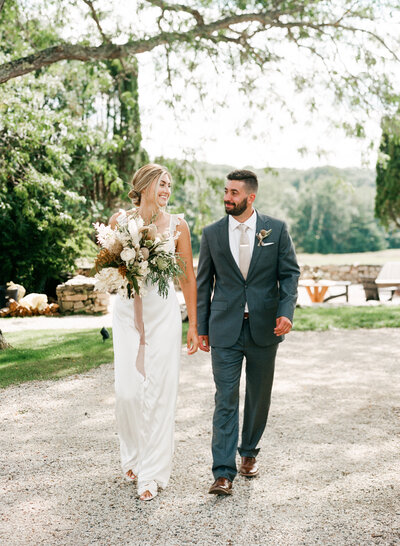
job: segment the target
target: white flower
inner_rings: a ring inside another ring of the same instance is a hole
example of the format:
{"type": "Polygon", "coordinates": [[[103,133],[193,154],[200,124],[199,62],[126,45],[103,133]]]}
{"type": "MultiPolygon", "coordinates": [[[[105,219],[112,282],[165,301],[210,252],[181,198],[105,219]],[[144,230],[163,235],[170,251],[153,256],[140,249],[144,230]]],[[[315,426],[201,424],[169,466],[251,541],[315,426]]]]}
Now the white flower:
{"type": "Polygon", "coordinates": [[[114,238],[115,235],[113,230],[112,230],[111,226],[106,225],[97,222],[93,224],[94,227],[97,233],[97,237],[96,237],[99,244],[104,247],[106,246],[106,242],[111,238],[114,238]]]}
{"type": "Polygon", "coordinates": [[[140,238],[139,234],[139,230],[137,222],[135,218],[131,218],[128,222],[128,230],[132,240],[133,245],[135,245],[139,243],[140,238]]]}
{"type": "Polygon", "coordinates": [[[94,226],[97,232],[97,240],[100,245],[110,251],[112,254],[119,255],[122,248],[122,244],[119,237],[118,231],[111,228],[111,226],[107,226],[99,223],[95,223],[94,226]]]}
{"type": "Polygon", "coordinates": [[[116,238],[119,240],[123,247],[124,247],[128,246],[131,242],[131,238],[130,235],[126,229],[117,229],[116,232],[116,238]]]}
{"type": "Polygon", "coordinates": [[[168,240],[162,240],[159,238],[158,237],[155,241],[157,244],[156,248],[154,249],[156,253],[159,253],[165,251],[165,245],[167,244],[168,240]]]}
{"type": "Polygon", "coordinates": [[[136,257],[136,251],[132,248],[124,248],[121,253],[120,255],[121,259],[125,261],[126,263],[130,263],[134,261],[136,257]]]}
{"type": "Polygon", "coordinates": [[[142,217],[140,216],[138,216],[136,220],[137,222],[138,230],[140,230],[144,225],[144,221],[142,217]]]}
{"type": "Polygon", "coordinates": [[[126,290],[128,280],[122,276],[119,272],[117,268],[110,267],[106,268],[103,268],[100,272],[96,273],[95,278],[98,280],[95,286],[95,290],[103,292],[111,292],[116,291],[123,288],[126,290]]]}

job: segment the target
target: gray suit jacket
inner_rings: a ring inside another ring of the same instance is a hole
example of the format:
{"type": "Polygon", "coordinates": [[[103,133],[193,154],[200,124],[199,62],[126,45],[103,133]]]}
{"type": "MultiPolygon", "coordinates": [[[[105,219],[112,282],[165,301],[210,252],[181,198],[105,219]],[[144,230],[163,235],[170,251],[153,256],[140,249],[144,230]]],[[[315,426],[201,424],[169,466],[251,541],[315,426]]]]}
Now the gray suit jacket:
{"type": "Polygon", "coordinates": [[[197,278],[198,302],[198,335],[209,335],[210,346],[229,347],[234,345],[239,337],[243,321],[243,316],[246,300],[248,305],[250,329],[254,341],[257,345],[266,346],[282,341],[284,336],[278,337],[273,333],[277,317],[284,316],[292,321],[297,297],[297,285],[300,272],[292,242],[285,223],[257,212],[256,234],[263,229],[272,231],[263,243],[273,243],[266,246],[259,246],[256,238],[247,278],[244,279],[231,253],[229,243],[229,225],[228,216],[204,228],[201,241],[197,278]]]}

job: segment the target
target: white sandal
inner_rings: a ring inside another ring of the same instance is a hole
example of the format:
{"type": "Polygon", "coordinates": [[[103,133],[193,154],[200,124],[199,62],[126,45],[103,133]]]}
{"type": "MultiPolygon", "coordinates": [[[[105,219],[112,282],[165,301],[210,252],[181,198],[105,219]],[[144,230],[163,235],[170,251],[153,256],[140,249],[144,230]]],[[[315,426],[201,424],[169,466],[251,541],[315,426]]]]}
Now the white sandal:
{"type": "Polygon", "coordinates": [[[152,481],[147,482],[142,485],[138,488],[138,494],[141,501],[148,501],[153,499],[157,496],[158,492],[158,487],[156,481],[152,480],[152,481]],[[148,493],[151,495],[149,496],[143,497],[144,493],[148,493]]]}

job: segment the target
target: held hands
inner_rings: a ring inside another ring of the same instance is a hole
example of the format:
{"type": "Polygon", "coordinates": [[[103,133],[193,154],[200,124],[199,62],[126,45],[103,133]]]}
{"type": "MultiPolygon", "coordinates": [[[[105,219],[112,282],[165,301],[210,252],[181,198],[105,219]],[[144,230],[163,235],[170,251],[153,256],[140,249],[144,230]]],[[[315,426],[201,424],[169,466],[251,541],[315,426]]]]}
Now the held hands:
{"type": "Polygon", "coordinates": [[[188,332],[187,335],[187,351],[188,355],[194,354],[198,350],[199,346],[199,337],[197,333],[197,328],[194,326],[189,326],[188,332]]]}
{"type": "Polygon", "coordinates": [[[287,317],[283,316],[276,318],[276,326],[274,330],[274,335],[279,336],[289,333],[292,328],[292,323],[287,317]]]}

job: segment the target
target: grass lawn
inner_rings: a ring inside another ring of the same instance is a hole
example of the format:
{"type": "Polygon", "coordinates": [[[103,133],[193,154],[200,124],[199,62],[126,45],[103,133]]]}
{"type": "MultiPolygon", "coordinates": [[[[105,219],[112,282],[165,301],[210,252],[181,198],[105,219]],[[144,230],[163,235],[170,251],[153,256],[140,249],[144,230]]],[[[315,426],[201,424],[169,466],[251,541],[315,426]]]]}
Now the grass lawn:
{"type": "Polygon", "coordinates": [[[113,360],[112,340],[108,339],[104,344],[98,329],[92,330],[36,330],[8,333],[4,334],[6,339],[14,348],[0,351],[0,387],[32,380],[56,379],[77,373],[81,373],[99,365],[113,360]]]}
{"type": "Polygon", "coordinates": [[[362,306],[355,307],[351,306],[335,307],[330,308],[326,307],[318,307],[300,308],[296,309],[294,319],[294,330],[299,331],[305,331],[309,330],[318,331],[323,331],[331,329],[347,329],[370,328],[400,328],[400,306],[379,306],[370,307],[362,306]]]}
{"type": "MultiPolygon", "coordinates": [[[[361,306],[355,307],[350,306],[336,307],[317,307],[297,308],[295,312],[294,321],[294,330],[299,331],[325,331],[331,329],[347,329],[370,328],[400,328],[400,306],[395,306],[391,307],[380,305],[372,307],[361,306]]],[[[183,343],[186,344],[186,335],[188,327],[188,322],[183,323],[183,343]]]]}
{"type": "MultiPolygon", "coordinates": [[[[92,330],[36,330],[17,332],[5,334],[6,339],[14,348],[0,351],[0,388],[32,380],[58,379],[70,375],[83,372],[104,363],[113,362],[113,351],[111,338],[103,343],[98,329],[92,330]]],[[[295,313],[294,330],[299,331],[315,330],[320,331],[332,329],[383,328],[400,327],[400,306],[346,307],[322,307],[298,308],[295,313]]],[[[185,345],[188,323],[183,323],[182,341],[185,345]]]]}

